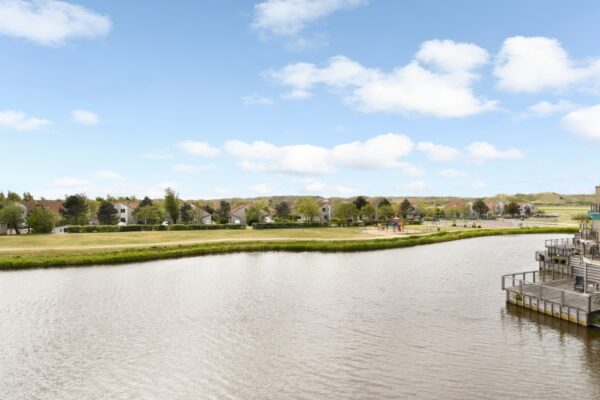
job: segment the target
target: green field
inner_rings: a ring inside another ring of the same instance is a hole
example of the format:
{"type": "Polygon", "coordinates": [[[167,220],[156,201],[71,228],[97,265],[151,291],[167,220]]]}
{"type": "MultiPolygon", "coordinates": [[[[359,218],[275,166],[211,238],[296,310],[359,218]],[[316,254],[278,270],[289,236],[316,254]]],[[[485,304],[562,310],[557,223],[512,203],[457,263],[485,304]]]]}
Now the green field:
{"type": "Polygon", "coordinates": [[[545,212],[545,214],[557,214],[558,216],[557,221],[562,222],[572,222],[574,216],[581,214],[585,214],[589,211],[590,207],[588,206],[539,206],[538,209],[545,212]]]}
{"type": "Polygon", "coordinates": [[[499,229],[447,228],[440,231],[425,227],[419,227],[418,233],[411,235],[379,235],[371,229],[357,228],[326,228],[275,230],[146,232],[73,234],[55,235],[28,235],[0,237],[0,267],[5,269],[110,264],[192,256],[247,251],[320,251],[325,252],[348,251],[363,251],[413,246],[483,236],[513,234],[540,233],[573,233],[577,229],[573,227],[555,227],[499,229]]]}

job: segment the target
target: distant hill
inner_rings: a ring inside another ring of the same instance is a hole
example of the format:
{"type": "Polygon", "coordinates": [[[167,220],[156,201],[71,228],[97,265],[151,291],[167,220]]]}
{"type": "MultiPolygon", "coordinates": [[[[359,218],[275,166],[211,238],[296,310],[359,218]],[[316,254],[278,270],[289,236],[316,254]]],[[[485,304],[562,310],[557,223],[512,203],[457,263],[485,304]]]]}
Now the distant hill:
{"type": "MultiPolygon", "coordinates": [[[[542,192],[544,193],[522,194],[524,193],[508,194],[499,194],[494,196],[482,198],[485,200],[500,202],[530,202],[537,205],[554,206],[588,206],[594,202],[594,194],[563,194],[552,192],[542,192]]],[[[425,196],[417,197],[413,196],[372,196],[374,197],[365,196],[371,203],[376,204],[384,197],[393,203],[400,203],[404,198],[408,198],[412,203],[422,203],[428,205],[442,206],[448,202],[457,203],[463,201],[472,201],[479,197],[447,197],[425,196]]],[[[259,200],[263,200],[275,204],[284,201],[291,204],[298,198],[303,196],[293,196],[265,196],[249,198],[243,198],[239,197],[233,198],[216,199],[204,201],[206,203],[213,203],[216,207],[220,200],[226,200],[232,203],[232,205],[238,205],[259,200]]],[[[341,198],[343,197],[333,197],[329,200],[336,201],[351,201],[357,197],[341,198]]],[[[312,196],[318,199],[326,199],[321,196],[312,196]]]]}

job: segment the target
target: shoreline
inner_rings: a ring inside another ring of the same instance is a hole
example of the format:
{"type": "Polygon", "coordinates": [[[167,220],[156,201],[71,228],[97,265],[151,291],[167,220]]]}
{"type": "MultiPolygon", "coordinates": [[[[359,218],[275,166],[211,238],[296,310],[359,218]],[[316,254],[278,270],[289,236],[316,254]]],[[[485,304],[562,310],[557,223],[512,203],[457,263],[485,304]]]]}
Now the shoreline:
{"type": "Polygon", "coordinates": [[[322,239],[285,239],[271,240],[259,239],[208,241],[192,244],[151,245],[109,251],[108,249],[86,253],[75,251],[61,253],[54,250],[39,254],[27,253],[2,257],[0,253],[0,270],[10,270],[75,267],[102,265],[111,265],[209,255],[249,252],[283,251],[288,252],[354,252],[382,250],[418,246],[480,237],[527,234],[560,233],[577,233],[578,227],[560,227],[511,228],[505,229],[484,229],[454,232],[444,232],[395,238],[347,239],[332,240],[322,239]]]}

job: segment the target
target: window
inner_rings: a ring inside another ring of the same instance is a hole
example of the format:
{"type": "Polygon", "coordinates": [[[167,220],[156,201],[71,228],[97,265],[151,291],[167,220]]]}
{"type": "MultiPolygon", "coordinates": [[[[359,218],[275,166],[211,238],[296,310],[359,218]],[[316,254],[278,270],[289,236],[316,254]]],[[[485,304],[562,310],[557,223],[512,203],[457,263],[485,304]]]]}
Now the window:
{"type": "Polygon", "coordinates": [[[324,206],[322,209],[322,212],[326,212],[326,208],[324,206]]]}
{"type": "Polygon", "coordinates": [[[121,212],[122,214],[126,212],[127,211],[123,208],[122,207],[121,212]]]}
{"type": "Polygon", "coordinates": [[[120,221],[124,223],[126,222],[126,219],[125,218],[121,218],[120,221]]]}

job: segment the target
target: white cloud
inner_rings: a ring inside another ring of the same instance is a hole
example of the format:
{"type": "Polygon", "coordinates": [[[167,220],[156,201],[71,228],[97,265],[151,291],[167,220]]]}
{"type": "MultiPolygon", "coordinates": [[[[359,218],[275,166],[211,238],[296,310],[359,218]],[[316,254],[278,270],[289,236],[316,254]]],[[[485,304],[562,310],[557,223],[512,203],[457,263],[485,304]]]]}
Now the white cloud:
{"type": "Polygon", "coordinates": [[[0,34],[27,39],[43,45],[59,45],[70,39],[81,38],[94,38],[107,35],[111,28],[111,21],[108,16],[99,14],[85,7],[62,1],[52,0],[33,1],[25,0],[0,0],[0,34]]]}
{"type": "Polygon", "coordinates": [[[345,144],[341,144],[332,148],[332,155],[335,163],[360,168],[388,168],[401,167],[402,165],[398,160],[412,151],[413,143],[411,139],[406,135],[391,133],[387,133],[369,139],[364,142],[357,141],[345,144]]]}
{"type": "Polygon", "coordinates": [[[199,165],[181,164],[177,164],[172,167],[172,170],[176,172],[191,173],[198,173],[210,171],[216,169],[216,166],[211,164],[205,165],[199,165]]]}
{"type": "Polygon", "coordinates": [[[251,189],[253,192],[261,194],[272,194],[273,192],[273,188],[269,185],[264,183],[260,183],[252,186],[251,189]]]}
{"type": "Polygon", "coordinates": [[[54,180],[52,183],[53,185],[65,187],[85,186],[89,186],[91,183],[90,181],[83,179],[76,178],[70,177],[66,176],[68,177],[64,177],[54,180]]]}
{"type": "Polygon", "coordinates": [[[535,92],[547,89],[561,89],[591,76],[598,67],[596,62],[582,67],[576,66],[558,40],[545,37],[531,37],[515,36],[505,40],[502,48],[498,55],[498,62],[494,70],[494,74],[499,79],[498,88],[513,92],[535,92]]]}
{"type": "Polygon", "coordinates": [[[413,192],[420,192],[424,191],[428,189],[428,187],[425,182],[421,181],[414,181],[406,184],[401,187],[403,189],[413,192]]]}
{"type": "Polygon", "coordinates": [[[51,125],[51,122],[45,119],[29,117],[24,113],[11,110],[7,110],[3,111],[0,111],[0,128],[8,128],[23,131],[29,131],[37,129],[46,126],[51,125]]]}
{"type": "Polygon", "coordinates": [[[574,109],[578,106],[570,101],[564,100],[560,100],[557,102],[553,103],[546,101],[542,101],[532,105],[528,109],[530,113],[535,116],[542,117],[547,116],[551,114],[569,111],[574,109]]]}
{"type": "Polygon", "coordinates": [[[469,176],[469,174],[463,171],[458,170],[454,169],[446,169],[439,171],[439,175],[444,177],[453,178],[461,177],[465,177],[469,176]]]}
{"type": "Polygon", "coordinates": [[[423,63],[430,64],[442,70],[449,72],[459,72],[468,71],[472,69],[483,65],[489,63],[489,53],[484,49],[472,43],[459,43],[449,40],[431,40],[423,43],[415,58],[423,63]]]}
{"type": "Polygon", "coordinates": [[[119,174],[113,171],[104,169],[104,170],[97,171],[96,176],[102,179],[116,181],[120,181],[125,179],[119,174]]]}
{"type": "Polygon", "coordinates": [[[79,123],[86,125],[97,125],[100,121],[98,115],[93,112],[79,109],[74,109],[71,113],[73,120],[79,123]]]}
{"type": "Polygon", "coordinates": [[[335,170],[328,160],[329,150],[322,147],[311,145],[297,145],[277,146],[270,143],[259,141],[248,143],[236,140],[225,142],[225,149],[231,155],[237,158],[242,168],[247,171],[264,172],[274,172],[298,174],[319,174],[331,172],[335,170]]]}
{"type": "Polygon", "coordinates": [[[217,157],[220,153],[220,149],[216,148],[205,142],[200,142],[188,140],[177,144],[178,148],[188,154],[196,156],[209,157],[217,157]]]}
{"type": "Polygon", "coordinates": [[[254,94],[248,96],[244,96],[241,98],[244,105],[249,106],[257,105],[262,106],[268,106],[273,105],[273,100],[267,97],[262,96],[254,94]]]}
{"type": "Polygon", "coordinates": [[[337,56],[330,59],[325,67],[319,68],[315,64],[305,63],[290,64],[278,70],[267,71],[266,75],[283,85],[289,87],[289,91],[283,94],[283,98],[302,99],[310,97],[312,89],[318,85],[323,85],[341,96],[346,104],[350,105],[363,112],[389,112],[394,113],[431,115],[439,117],[462,117],[480,113],[496,108],[496,102],[483,99],[476,96],[473,91],[473,84],[480,77],[472,70],[487,62],[489,56],[485,50],[472,44],[433,40],[422,44],[419,52],[411,62],[386,73],[377,69],[367,68],[345,56],[337,56]],[[431,65],[433,69],[426,68],[422,64],[431,65]]]}
{"type": "Polygon", "coordinates": [[[421,151],[426,153],[427,157],[431,160],[436,161],[451,161],[459,158],[461,154],[459,150],[449,146],[435,144],[431,142],[421,142],[417,144],[417,149],[421,151]]]}
{"type": "Polygon", "coordinates": [[[322,174],[334,172],[338,166],[346,166],[363,169],[388,168],[402,168],[413,171],[417,170],[398,160],[412,151],[413,143],[406,135],[388,133],[371,138],[363,142],[358,141],[342,144],[329,148],[305,144],[278,146],[270,143],[259,141],[251,143],[235,140],[225,142],[225,149],[227,153],[238,159],[240,166],[246,171],[287,173],[296,174],[322,174]]]}
{"type": "Polygon", "coordinates": [[[296,35],[301,31],[310,23],[327,16],[339,10],[346,9],[366,4],[367,0],[267,0],[255,5],[255,12],[252,27],[264,34],[267,33],[278,35],[296,35]]]}
{"type": "Polygon", "coordinates": [[[399,167],[402,173],[407,176],[411,176],[414,177],[419,176],[423,176],[425,173],[425,171],[412,164],[407,162],[402,162],[404,163],[399,163],[398,167],[399,167]]]}
{"type": "Polygon", "coordinates": [[[308,192],[321,192],[327,188],[327,184],[324,182],[320,180],[312,178],[308,178],[304,180],[304,190],[308,192]]]}
{"type": "Polygon", "coordinates": [[[475,142],[467,146],[466,149],[468,153],[468,157],[471,161],[480,162],[489,160],[512,159],[517,159],[524,158],[525,154],[520,150],[513,148],[505,150],[498,150],[492,145],[486,142],[475,142]]]}
{"type": "Polygon", "coordinates": [[[573,111],[563,117],[561,121],[563,128],[574,134],[587,139],[600,140],[600,105],[589,107],[573,111]]]}

